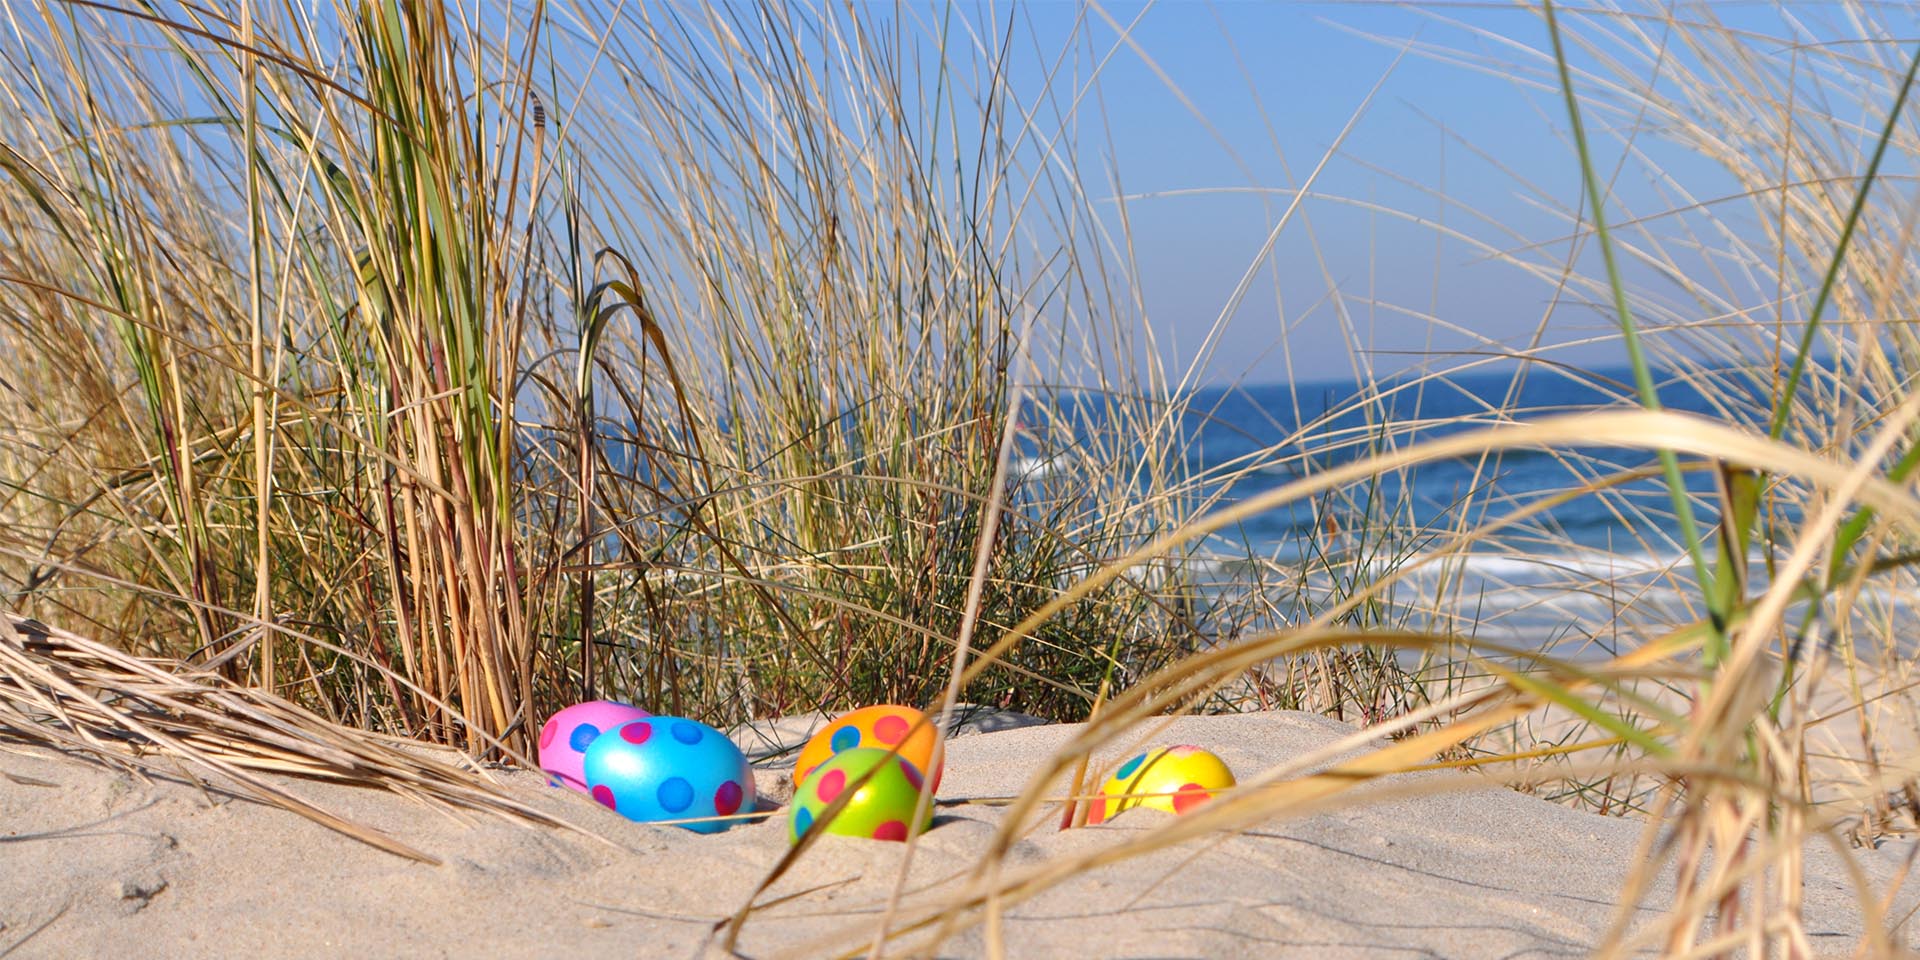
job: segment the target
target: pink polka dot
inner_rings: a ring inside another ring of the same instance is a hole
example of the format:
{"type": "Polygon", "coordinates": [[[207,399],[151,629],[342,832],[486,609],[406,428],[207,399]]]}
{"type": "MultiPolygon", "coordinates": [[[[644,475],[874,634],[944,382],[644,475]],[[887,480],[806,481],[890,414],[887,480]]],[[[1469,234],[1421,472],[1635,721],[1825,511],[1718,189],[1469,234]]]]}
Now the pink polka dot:
{"type": "Polygon", "coordinates": [[[904,841],[907,837],[907,828],[904,822],[896,820],[891,820],[878,824],[873,833],[873,838],[878,840],[893,841],[904,841]]]}
{"type": "Polygon", "coordinates": [[[914,766],[903,758],[898,761],[901,772],[911,787],[916,791],[921,790],[923,778],[914,766]]]}
{"type": "Polygon", "coordinates": [[[1171,799],[1176,813],[1184,813],[1211,798],[1211,793],[1201,785],[1193,783],[1187,783],[1178,790],[1171,799]]]}
{"type": "Polygon", "coordinates": [[[615,795],[607,785],[597,785],[592,788],[592,797],[607,808],[617,810],[615,795]]]}
{"type": "Polygon", "coordinates": [[[900,742],[907,734],[912,725],[904,718],[893,714],[879,719],[873,724],[873,731],[876,737],[882,742],[890,745],[900,742]]]}
{"type": "Polygon", "coordinates": [[[637,722],[624,725],[620,729],[620,733],[623,739],[633,744],[643,744],[649,739],[652,733],[651,725],[643,722],[637,722]]]}
{"type": "Polygon", "coordinates": [[[722,783],[716,792],[714,802],[717,813],[723,816],[735,814],[739,809],[744,795],[742,787],[736,782],[730,780],[722,783]]]}
{"type": "Polygon", "coordinates": [[[829,771],[820,778],[816,786],[817,794],[822,803],[831,803],[844,790],[846,783],[846,777],[844,771],[837,769],[829,771]]]}
{"type": "Polygon", "coordinates": [[[557,726],[556,719],[550,718],[545,725],[542,731],[539,742],[539,747],[543,749],[547,748],[554,738],[557,732],[557,726]]]}

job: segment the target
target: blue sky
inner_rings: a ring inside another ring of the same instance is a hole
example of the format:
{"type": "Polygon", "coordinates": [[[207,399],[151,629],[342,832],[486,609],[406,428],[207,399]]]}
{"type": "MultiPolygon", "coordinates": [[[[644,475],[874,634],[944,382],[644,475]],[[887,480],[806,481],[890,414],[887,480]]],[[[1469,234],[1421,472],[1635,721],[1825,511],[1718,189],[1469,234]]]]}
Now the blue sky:
{"type": "MultiPolygon", "coordinates": [[[[1098,8],[1060,0],[913,2],[802,7],[842,28],[852,15],[890,58],[895,26],[908,36],[902,82],[909,103],[932,87],[941,29],[995,44],[1012,23],[1008,86],[1024,106],[1042,102],[1048,65],[1070,50],[1053,88],[1056,110],[1098,70],[1097,96],[1081,102],[1071,144],[1087,199],[1113,234],[1127,213],[1130,267],[1157,342],[1156,357],[1174,379],[1194,383],[1315,381],[1394,372],[1429,359],[1448,366],[1472,354],[1530,349],[1553,360],[1613,368],[1625,360],[1611,307],[1599,291],[1559,297],[1552,282],[1499,259],[1514,252],[1550,276],[1568,256],[1581,277],[1602,275],[1596,245],[1569,239],[1585,198],[1540,6],[1527,3],[1218,2],[1125,0],[1098,8]],[[1378,84],[1380,89],[1265,256],[1261,251],[1301,186],[1378,84]]],[[[1718,1],[1667,5],[1651,0],[1630,9],[1656,17],[1563,14],[1570,35],[1603,38],[1600,53],[1574,45],[1570,54],[1582,94],[1598,96],[1585,117],[1615,223],[1739,193],[1739,182],[1712,160],[1666,141],[1665,118],[1638,116],[1632,95],[1598,89],[1604,74],[1643,83],[1664,33],[1660,10],[1758,32],[1749,44],[1771,63],[1817,64],[1795,78],[1814,147],[1846,169],[1870,147],[1906,37],[1920,36],[1919,5],[1859,3],[1895,37],[1872,48],[1824,44],[1856,30],[1834,3],[1718,1]],[[1840,62],[1876,57],[1877,72],[1840,62]],[[1804,49],[1772,37],[1821,42],[1804,49]]],[[[1626,277],[1645,300],[1644,328],[1665,344],[1660,324],[1699,324],[1773,302],[1772,257],[1753,202],[1720,204],[1622,233],[1689,281],[1686,287],[1630,259],[1626,277]]],[[[971,162],[978,116],[952,120],[953,104],[908,120],[926,163],[944,179],[971,162]]],[[[822,38],[847,36],[810,22],[780,41],[831,83],[843,81],[848,54],[822,38]]],[[[727,31],[766,29],[751,3],[713,8],[688,0],[676,8],[698,22],[717,9],[727,31]]],[[[1706,125],[1750,108],[1745,88],[1724,96],[1707,89],[1706,125]]],[[[614,46],[651,5],[625,3],[614,46]]],[[[1818,276],[1825,265],[1791,261],[1790,282],[1818,276]]],[[[710,54],[728,48],[701,29],[691,45],[710,54]]],[[[1672,36],[1671,61],[1699,67],[1678,36],[1672,36]]],[[[956,53],[947,65],[962,76],[986,69],[956,53]]],[[[1035,121],[1042,139],[1059,132],[1058,114],[1035,121]]],[[[1825,198],[1844,210],[1851,187],[1841,182],[1825,198]]],[[[1764,138],[1735,147],[1766,154],[1778,145],[1764,138]]],[[[1061,241],[1038,235],[1040,261],[1061,241]]]]}
{"type": "MultiPolygon", "coordinates": [[[[1573,197],[1578,182],[1539,107],[1555,105],[1501,80],[1416,56],[1400,57],[1397,40],[1445,33],[1419,13],[1394,8],[1295,4],[1163,4],[1149,9],[1133,30],[1142,47],[1214,128],[1211,132],[1139,55],[1121,55],[1104,77],[1114,151],[1132,207],[1130,211],[1150,315],[1168,333],[1162,354],[1175,370],[1188,365],[1291,198],[1278,194],[1184,192],[1210,188],[1283,187],[1304,182],[1378,81],[1385,83],[1316,184],[1317,189],[1444,223],[1464,221],[1462,213],[1394,177],[1504,212],[1503,216],[1549,231],[1553,220],[1513,200],[1513,186],[1447,136],[1478,144],[1573,197]]],[[[1388,304],[1437,313],[1479,333],[1505,341],[1523,332],[1539,314],[1536,303],[1515,302],[1495,266],[1467,267],[1474,252],[1457,243],[1438,242],[1430,229],[1333,203],[1309,200],[1274,247],[1282,294],[1276,303],[1271,271],[1265,271],[1225,329],[1203,378],[1256,381],[1346,375],[1356,360],[1389,370],[1413,362],[1406,352],[1477,346],[1457,336],[1431,339],[1432,325],[1387,309],[1388,304]],[[1344,331],[1314,249],[1316,244],[1353,326],[1344,331]]],[[[1480,18],[1509,33],[1540,33],[1539,19],[1520,12],[1480,18]]],[[[1093,27],[1094,37],[1116,36],[1111,28],[1093,27]]],[[[1134,11],[1114,9],[1115,18],[1130,22],[1134,11]]]]}
{"type": "MultiPolygon", "coordinates": [[[[1495,3],[1247,2],[1179,0],[1111,3],[1098,9],[1064,0],[946,4],[855,6],[853,15],[928,29],[951,12],[998,36],[993,25],[1016,24],[1011,87],[1031,103],[1049,60],[1071,46],[1067,85],[1081,82],[1102,57],[1097,98],[1083,105],[1076,150],[1090,200],[1111,227],[1126,206],[1135,271],[1162,362],[1173,376],[1211,383],[1341,379],[1366,369],[1383,374],[1450,352],[1523,349],[1548,308],[1552,286],[1490,258],[1474,239],[1506,251],[1545,241],[1533,259],[1554,262],[1569,252],[1567,214],[1583,201],[1563,101],[1543,58],[1548,33],[1536,5],[1495,3]],[[1380,90],[1265,258],[1259,253],[1292,197],[1378,83],[1380,90]],[[1251,267],[1258,267],[1242,301],[1228,305],[1251,267]],[[1488,67],[1501,62],[1531,65],[1519,71],[1488,67]],[[1137,50],[1117,39],[1128,25],[1137,50]]],[[[1711,17],[1770,35],[1845,37],[1850,30],[1834,4],[1720,1],[1680,5],[1685,17],[1711,17]]],[[[1624,360],[1610,312],[1579,302],[1557,305],[1543,335],[1552,359],[1609,367],[1624,360]]],[[[1658,168],[1701,199],[1731,194],[1735,182],[1713,162],[1661,144],[1657,129],[1637,138],[1658,168]]],[[[1607,209],[1616,221],[1675,204],[1639,166],[1628,165],[1614,182],[1607,209]]],[[[1621,114],[1595,109],[1586,114],[1599,166],[1612,172],[1621,154],[1621,114]]],[[[1920,5],[1864,4],[1897,37],[1920,36],[1920,5]]],[[[1629,278],[1688,318],[1701,312],[1651,271],[1637,268],[1629,278]]],[[[1834,136],[1842,152],[1864,153],[1878,122],[1863,111],[1834,136]]],[[[1657,35],[1657,24],[1569,15],[1570,30],[1620,32],[1633,22],[1657,35]]],[[[1712,226],[1759,238],[1740,208],[1716,207],[1712,226]]],[[[1861,85],[1842,70],[1828,79],[1840,104],[1861,85]]],[[[1727,300],[1743,306],[1772,293],[1729,289],[1727,300]]],[[[1576,267],[1597,276],[1600,261],[1588,244],[1576,267]]],[[[1686,253],[1683,245],[1667,251],[1685,266],[1716,252],[1686,253]]],[[[618,4],[626,19],[616,41],[647,6],[618,4]]],[[[1882,53],[1899,59],[1911,47],[1887,43],[1882,53]]],[[[1575,50],[1575,66],[1594,66],[1593,55],[1575,50]]],[[[751,18],[751,5],[738,5],[732,16],[751,18]]]]}
{"type": "MultiPolygon", "coordinates": [[[[1131,4],[1106,7],[1214,128],[1211,132],[1138,52],[1122,49],[1105,67],[1100,84],[1107,128],[1083,131],[1081,160],[1112,158],[1127,200],[1147,310],[1163,339],[1161,357],[1177,375],[1192,367],[1207,331],[1261,247],[1289,197],[1267,191],[1304,180],[1381,77],[1385,84],[1315,186],[1344,200],[1315,200],[1283,231],[1272,260],[1195,372],[1202,382],[1312,380],[1347,376],[1359,362],[1384,373],[1408,366],[1422,353],[1523,344],[1546,309],[1550,286],[1483,258],[1472,246],[1385,210],[1459,228],[1504,246],[1503,228],[1537,241],[1567,234],[1561,211],[1580,203],[1579,174],[1558,89],[1412,52],[1394,64],[1406,40],[1521,62],[1530,55],[1476,29],[1543,51],[1549,34],[1536,8],[1434,3],[1420,9],[1368,3],[1167,3],[1131,4]],[[1350,326],[1344,329],[1328,293],[1328,278],[1344,300],[1350,326]],[[1455,331],[1400,311],[1436,315],[1455,331]]],[[[1647,139],[1660,166],[1701,198],[1731,193],[1734,181],[1712,162],[1661,146],[1647,139]]],[[[1039,50],[1055,51],[1083,11],[1063,2],[1017,7],[1039,50]]],[[[1587,339],[1611,330],[1611,318],[1591,308],[1561,306],[1546,333],[1548,343],[1587,339]]],[[[1782,13],[1768,4],[1719,3],[1710,14],[1744,28],[1783,33],[1782,13]]],[[[1617,183],[1613,217],[1669,206],[1631,168],[1617,183]]],[[[1617,365],[1625,356],[1615,341],[1555,350],[1554,358],[1595,365],[1617,365]]],[[[1096,14],[1083,14],[1088,63],[1114,46],[1120,31],[1096,14]]],[[[1599,164],[1609,170],[1621,152],[1604,116],[1589,114],[1599,164]]],[[[1830,4],[1789,4],[1787,14],[1817,29],[1834,15],[1830,4]]],[[[1103,182],[1088,189],[1111,212],[1115,191],[1103,182]]],[[[1658,279],[1643,269],[1632,277],[1657,289],[1658,279]]],[[[1598,272],[1598,257],[1585,256],[1580,269],[1598,272]]],[[[1038,84],[1039,69],[1014,83],[1038,84]]],[[[1737,230],[1739,210],[1722,214],[1737,230]]]]}

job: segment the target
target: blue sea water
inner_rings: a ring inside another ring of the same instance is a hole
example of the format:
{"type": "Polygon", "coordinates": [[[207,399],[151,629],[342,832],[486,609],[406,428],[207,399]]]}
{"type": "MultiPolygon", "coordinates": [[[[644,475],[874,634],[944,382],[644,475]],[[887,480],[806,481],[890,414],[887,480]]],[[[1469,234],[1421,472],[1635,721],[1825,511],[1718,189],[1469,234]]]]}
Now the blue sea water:
{"type": "MultiPolygon", "coordinates": [[[[1364,387],[1351,381],[1225,387],[1199,392],[1190,407],[1205,414],[1188,416],[1187,468],[1197,477],[1220,477],[1230,502],[1257,495],[1315,471],[1450,434],[1569,413],[1638,407],[1630,369],[1577,370],[1537,366],[1530,369],[1459,373],[1424,380],[1412,375],[1364,387]]],[[[1397,521],[1404,529],[1432,530],[1475,525],[1546,494],[1561,492],[1609,472],[1651,467],[1657,458],[1651,450],[1578,447],[1554,450],[1511,449],[1492,456],[1441,460],[1386,474],[1337,498],[1260,514],[1235,532],[1255,555],[1296,556],[1314,527],[1355,527],[1372,517],[1397,521]]],[[[1548,511],[1540,520],[1552,538],[1598,551],[1639,550],[1649,537],[1664,544],[1676,534],[1664,481],[1651,478],[1623,485],[1607,496],[1580,496],[1548,511]],[[1623,517],[1624,505],[1642,508],[1623,517]]],[[[1656,374],[1660,405],[1669,410],[1720,417],[1761,416],[1755,403],[1739,403],[1730,410],[1725,390],[1705,397],[1690,378],[1656,374]]],[[[1715,480],[1709,471],[1692,471],[1686,481],[1695,494],[1711,494],[1715,480]]]]}
{"type": "MultiPolygon", "coordinates": [[[[1210,537],[1193,555],[1225,581],[1262,567],[1270,579],[1307,585],[1300,594],[1336,598],[1343,586],[1400,572],[1391,600],[1410,613],[1402,624],[1420,628],[1446,616],[1439,605],[1468,609],[1482,636],[1495,632],[1535,634],[1611,622],[1610,613],[1631,606],[1637,615],[1676,623],[1696,619],[1698,591],[1654,449],[1579,445],[1548,450],[1524,449],[1434,461],[1383,473],[1265,510],[1210,537]],[[1451,542],[1459,532],[1484,530],[1546,498],[1573,490],[1563,501],[1472,545],[1451,542]],[[1601,477],[1639,470],[1646,475],[1601,492],[1577,492],[1601,477]]],[[[1365,385],[1350,380],[1222,387],[1198,392],[1182,407],[1177,438],[1198,513],[1216,511],[1336,466],[1451,434],[1566,414],[1640,407],[1630,369],[1577,369],[1538,365],[1423,377],[1407,375],[1365,385]]],[[[1765,430],[1772,372],[1696,371],[1655,374],[1660,403],[1666,409],[1765,430]],[[1705,393],[1694,385],[1705,377],[1714,385],[1705,393]]],[[[1717,519],[1716,471],[1698,463],[1684,474],[1704,537],[1717,519]]],[[[1025,449],[1027,468],[1047,468],[1042,448],[1025,449]]]]}

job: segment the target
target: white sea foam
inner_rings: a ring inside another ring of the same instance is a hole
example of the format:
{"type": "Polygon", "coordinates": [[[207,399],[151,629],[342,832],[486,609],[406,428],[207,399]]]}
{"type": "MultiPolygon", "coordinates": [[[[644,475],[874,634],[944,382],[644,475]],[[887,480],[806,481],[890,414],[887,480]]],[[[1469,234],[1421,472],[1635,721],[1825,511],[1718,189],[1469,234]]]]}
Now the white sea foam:
{"type": "Polygon", "coordinates": [[[1022,456],[1013,458],[1008,465],[1008,473],[1014,480],[1022,482],[1040,479],[1059,473],[1065,466],[1065,457],[1061,453],[1044,456],[1022,456]]]}
{"type": "Polygon", "coordinates": [[[1416,557],[1411,563],[1420,567],[1460,571],[1491,579],[1525,580],[1552,577],[1610,578],[1660,575],[1677,569],[1685,558],[1679,556],[1658,557],[1645,553],[1604,553],[1584,551],[1577,553],[1536,554],[1497,553],[1474,553],[1416,557]]]}

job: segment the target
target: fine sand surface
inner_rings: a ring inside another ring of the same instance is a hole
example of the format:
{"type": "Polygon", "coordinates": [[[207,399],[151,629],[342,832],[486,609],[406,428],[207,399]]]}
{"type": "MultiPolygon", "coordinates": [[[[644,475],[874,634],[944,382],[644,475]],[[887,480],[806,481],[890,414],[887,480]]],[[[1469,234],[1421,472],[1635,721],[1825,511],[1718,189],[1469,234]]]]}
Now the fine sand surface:
{"type": "MultiPolygon", "coordinates": [[[[301,796],[401,838],[445,861],[434,867],[391,856],[283,811],[174,780],[133,778],[114,769],[0,742],[0,955],[15,957],[492,957],[681,957],[713,955],[712,926],[739,907],[788,847],[782,817],[711,836],[632,823],[521,771],[500,774],[508,790],[585,828],[585,835],[443,810],[387,793],[288,779],[301,796]]],[[[1087,871],[1010,910],[1002,927],[1009,957],[1581,957],[1612,920],[1617,886],[1632,864],[1643,823],[1583,814],[1508,790],[1481,788],[1421,794],[1274,823],[1087,871]]],[[[905,845],[828,836],[770,891],[736,948],[747,957],[816,957],[856,947],[886,903],[905,845]]],[[[1245,776],[1352,733],[1351,727],[1308,714],[1273,713],[1179,719],[1149,742],[1203,744],[1245,776]]],[[[1015,794],[1075,727],[1029,726],[952,738],[941,800],[1015,794]]],[[[955,889],[999,823],[1001,807],[947,804],[912,862],[909,904],[955,889]]],[[[1858,942],[1861,918],[1845,872],[1830,849],[1809,849],[1804,893],[1808,933],[1820,955],[1847,955],[1858,942]]],[[[1009,871],[1119,843],[1165,816],[1139,809],[1095,829],[1034,831],[1013,848],[1009,871]]],[[[1895,841],[1855,855],[1878,890],[1893,883],[1910,845],[1895,841]]],[[[939,957],[984,954],[985,934],[977,924],[943,944],[939,957]]],[[[785,796],[785,771],[773,762],[759,775],[763,797],[785,796]]],[[[1638,915],[1643,921],[1671,892],[1656,888],[1638,915]]],[[[802,736],[804,724],[786,723],[774,739],[802,736]]],[[[1897,918],[1915,903],[1904,891],[1894,899],[1897,918]]]]}

